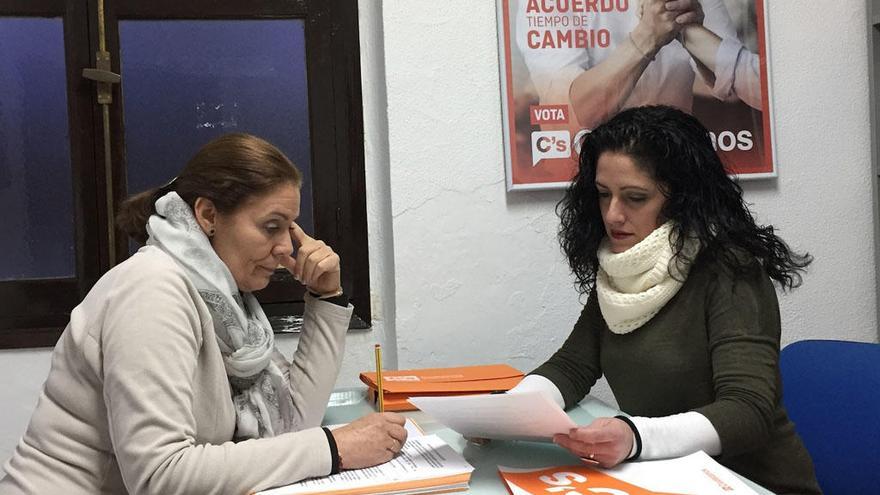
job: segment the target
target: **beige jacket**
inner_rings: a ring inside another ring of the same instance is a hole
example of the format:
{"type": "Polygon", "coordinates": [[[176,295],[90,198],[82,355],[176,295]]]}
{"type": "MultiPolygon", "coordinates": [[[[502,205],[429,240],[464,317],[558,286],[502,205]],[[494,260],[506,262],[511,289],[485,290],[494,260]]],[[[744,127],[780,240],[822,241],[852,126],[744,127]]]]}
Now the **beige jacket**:
{"type": "Polygon", "coordinates": [[[54,349],[50,372],[29,425],[12,458],[4,466],[7,476],[0,481],[0,494],[86,494],[109,493],[156,494],[238,494],[329,474],[332,460],[326,435],[319,427],[341,364],[345,336],[352,310],[307,296],[303,334],[288,373],[300,431],[269,438],[232,443],[235,419],[230,389],[208,309],[181,269],[159,248],[147,247],[103,276],[71,315],[71,320],[54,349]]]}

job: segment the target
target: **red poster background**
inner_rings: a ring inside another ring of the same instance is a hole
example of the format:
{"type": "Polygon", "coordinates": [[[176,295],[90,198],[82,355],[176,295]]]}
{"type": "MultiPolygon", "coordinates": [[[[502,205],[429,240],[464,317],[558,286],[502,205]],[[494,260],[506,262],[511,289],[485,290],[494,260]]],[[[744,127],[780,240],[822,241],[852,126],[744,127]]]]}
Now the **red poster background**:
{"type": "MultiPolygon", "coordinates": [[[[567,115],[569,122],[562,125],[553,119],[550,123],[535,120],[535,109],[547,106],[547,102],[539,102],[534,89],[529,87],[529,71],[523,61],[515,36],[524,34],[516,32],[516,8],[526,4],[515,0],[499,0],[497,4],[501,55],[507,178],[508,189],[540,189],[566,187],[577,170],[576,152],[571,145],[580,129],[572,115],[567,115]],[[549,131],[568,131],[570,152],[565,158],[535,153],[536,147],[550,150],[555,142],[555,135],[546,135],[543,140],[534,133],[545,134],[549,131]]],[[[727,3],[746,4],[749,8],[734,20],[738,32],[751,34],[760,62],[761,110],[754,109],[741,101],[722,101],[708,94],[708,90],[694,93],[692,112],[709,130],[722,148],[718,151],[729,171],[744,179],[776,176],[771,133],[772,111],[770,107],[764,0],[727,0],[727,3]],[[738,149],[736,135],[742,132],[750,133],[751,149],[738,149]]],[[[537,0],[539,5],[555,5],[557,0],[537,0]]],[[[569,101],[553,101],[553,107],[568,106],[569,101]]],[[[629,0],[629,4],[637,4],[639,0],[629,0]]],[[[598,16],[603,14],[597,12],[590,15],[598,16]]]]}

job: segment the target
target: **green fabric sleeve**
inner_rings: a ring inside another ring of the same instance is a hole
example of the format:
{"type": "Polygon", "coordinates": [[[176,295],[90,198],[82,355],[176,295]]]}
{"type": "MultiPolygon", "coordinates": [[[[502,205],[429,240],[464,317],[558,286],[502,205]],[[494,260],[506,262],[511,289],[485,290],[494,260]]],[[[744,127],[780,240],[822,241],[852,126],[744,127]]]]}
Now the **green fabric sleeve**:
{"type": "Polygon", "coordinates": [[[777,298],[773,285],[763,269],[757,269],[751,274],[734,278],[724,270],[718,271],[706,293],[706,320],[715,394],[715,401],[695,410],[708,418],[718,432],[724,456],[742,454],[767,444],[773,431],[774,416],[780,396],[778,364],[780,339],[780,321],[777,298]]]}
{"type": "Polygon", "coordinates": [[[546,377],[559,389],[564,399],[566,409],[572,407],[582,400],[601,375],[598,335],[603,323],[595,291],[592,291],[570,335],[560,349],[555,352],[550,358],[531,373],[546,377]]]}

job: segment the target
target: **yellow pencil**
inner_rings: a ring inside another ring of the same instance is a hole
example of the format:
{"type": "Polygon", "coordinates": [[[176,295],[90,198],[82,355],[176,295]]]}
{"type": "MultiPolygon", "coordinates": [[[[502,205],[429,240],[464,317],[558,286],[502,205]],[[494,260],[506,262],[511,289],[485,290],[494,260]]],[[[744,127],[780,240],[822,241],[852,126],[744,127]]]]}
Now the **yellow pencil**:
{"type": "Polygon", "coordinates": [[[376,365],[377,399],[379,411],[380,413],[384,413],[384,404],[383,381],[382,371],[381,350],[381,344],[375,344],[375,357],[376,365]]]}

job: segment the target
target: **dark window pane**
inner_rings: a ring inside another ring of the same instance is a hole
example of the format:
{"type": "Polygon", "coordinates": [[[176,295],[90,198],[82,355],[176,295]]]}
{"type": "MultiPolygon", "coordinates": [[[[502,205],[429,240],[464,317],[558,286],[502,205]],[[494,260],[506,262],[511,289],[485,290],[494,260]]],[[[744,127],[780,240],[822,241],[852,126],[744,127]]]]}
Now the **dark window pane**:
{"type": "Polygon", "coordinates": [[[73,200],[68,122],[63,25],[61,18],[11,18],[0,18],[0,213],[0,280],[70,277],[75,276],[75,250],[73,200]]]}
{"type": "Polygon", "coordinates": [[[180,170],[199,147],[215,137],[230,132],[247,132],[263,138],[278,146],[300,169],[304,175],[300,224],[306,232],[313,232],[309,123],[303,20],[186,20],[157,21],[129,20],[119,22],[125,120],[125,134],[128,192],[133,193],[163,184],[180,170]]]}

